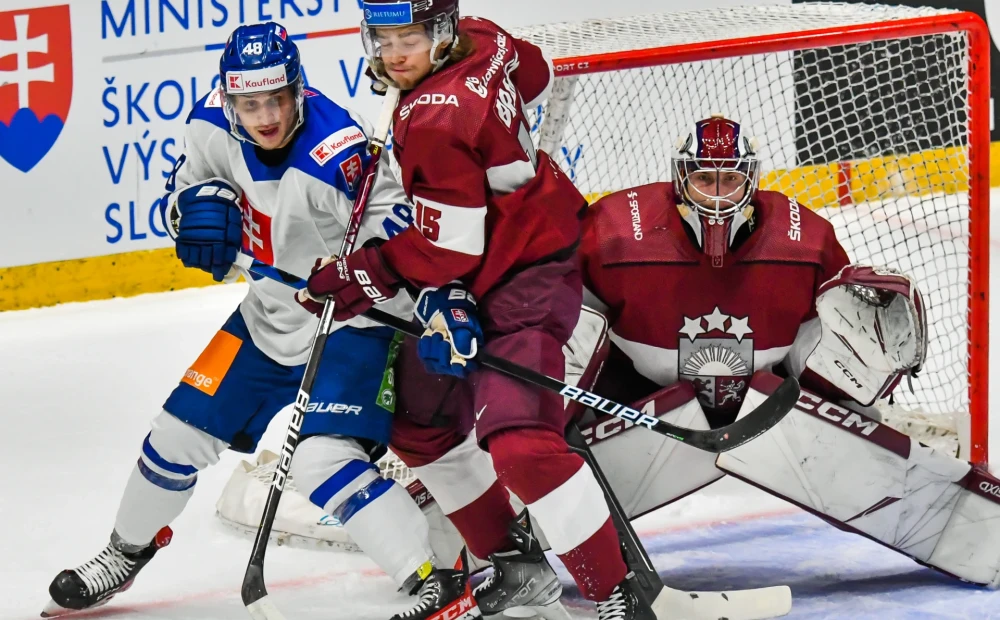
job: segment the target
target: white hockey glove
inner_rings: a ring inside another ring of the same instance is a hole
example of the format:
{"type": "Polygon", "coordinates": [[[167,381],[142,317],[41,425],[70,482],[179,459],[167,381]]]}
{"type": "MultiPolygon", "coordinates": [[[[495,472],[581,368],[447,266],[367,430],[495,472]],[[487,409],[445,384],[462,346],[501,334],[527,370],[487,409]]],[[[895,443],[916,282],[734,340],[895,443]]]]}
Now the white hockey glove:
{"type": "Polygon", "coordinates": [[[806,361],[806,366],[829,381],[859,403],[868,406],[889,394],[904,376],[913,376],[920,370],[925,358],[927,346],[927,330],[925,310],[920,291],[909,276],[891,268],[849,265],[819,288],[816,305],[822,328],[819,344],[806,361]]]}

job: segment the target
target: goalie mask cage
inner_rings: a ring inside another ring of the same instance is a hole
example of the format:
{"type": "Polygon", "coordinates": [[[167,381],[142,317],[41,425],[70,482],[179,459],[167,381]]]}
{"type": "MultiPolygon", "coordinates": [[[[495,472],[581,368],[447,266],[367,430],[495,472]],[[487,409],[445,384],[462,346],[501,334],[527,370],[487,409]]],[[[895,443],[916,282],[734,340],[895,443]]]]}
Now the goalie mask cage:
{"type": "Polygon", "coordinates": [[[979,464],[987,461],[989,194],[989,31],[981,19],[970,13],[935,9],[835,3],[740,7],[536,26],[513,31],[541,47],[554,62],[557,79],[547,104],[531,112],[537,144],[553,156],[591,202],[605,193],[670,178],[670,156],[677,138],[689,135],[696,121],[720,112],[761,141],[762,188],[781,191],[828,218],[853,262],[894,267],[914,276],[928,304],[929,345],[926,362],[910,393],[906,380],[895,390],[892,412],[937,426],[953,426],[962,438],[963,456],[979,464]]]}

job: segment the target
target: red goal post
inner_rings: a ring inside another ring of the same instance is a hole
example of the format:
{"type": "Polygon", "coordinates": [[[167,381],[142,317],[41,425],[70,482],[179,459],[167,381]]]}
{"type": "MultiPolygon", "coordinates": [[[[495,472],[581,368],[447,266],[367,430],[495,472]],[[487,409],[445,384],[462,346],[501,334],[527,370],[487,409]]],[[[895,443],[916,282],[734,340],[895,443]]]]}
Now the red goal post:
{"type": "Polygon", "coordinates": [[[675,140],[712,112],[725,113],[758,136],[774,162],[761,184],[788,193],[832,220],[853,261],[894,266],[914,275],[929,301],[929,361],[910,395],[901,384],[894,399],[904,415],[952,426],[963,439],[963,457],[977,463],[987,462],[988,421],[989,151],[990,147],[989,32],[981,18],[968,12],[867,5],[810,3],[793,5],[740,7],[535,26],[512,31],[542,47],[555,61],[556,85],[548,103],[536,110],[537,143],[555,157],[591,200],[617,189],[669,178],[669,157],[675,140]]]}

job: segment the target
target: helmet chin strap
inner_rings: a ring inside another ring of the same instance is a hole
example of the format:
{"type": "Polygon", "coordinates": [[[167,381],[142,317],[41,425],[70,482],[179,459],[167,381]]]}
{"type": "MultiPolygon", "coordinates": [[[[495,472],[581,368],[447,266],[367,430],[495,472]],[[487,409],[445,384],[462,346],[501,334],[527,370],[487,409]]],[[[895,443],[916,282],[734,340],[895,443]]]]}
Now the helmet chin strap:
{"type": "Polygon", "coordinates": [[[429,52],[432,68],[431,72],[432,74],[441,69],[448,59],[449,54],[439,54],[439,49],[443,46],[449,46],[453,43],[454,39],[447,41],[443,41],[437,38],[434,38],[429,52]]]}

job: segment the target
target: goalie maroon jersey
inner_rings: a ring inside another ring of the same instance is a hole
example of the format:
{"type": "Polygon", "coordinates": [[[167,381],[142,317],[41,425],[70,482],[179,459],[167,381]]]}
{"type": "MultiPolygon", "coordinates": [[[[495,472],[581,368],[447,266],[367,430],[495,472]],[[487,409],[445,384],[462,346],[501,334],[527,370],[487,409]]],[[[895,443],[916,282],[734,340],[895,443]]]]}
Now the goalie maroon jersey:
{"type": "Polygon", "coordinates": [[[754,371],[770,368],[784,360],[807,325],[819,340],[815,300],[817,288],[850,262],[828,221],[780,193],[760,190],[754,200],[749,234],[735,245],[725,267],[714,268],[692,239],[679,214],[670,183],[655,183],[618,192],[599,200],[586,215],[581,250],[585,287],[604,304],[616,349],[602,373],[597,392],[631,401],[648,395],[655,386],[668,386],[680,379],[692,382],[709,419],[729,422],[739,409],[754,371]]]}
{"type": "Polygon", "coordinates": [[[535,45],[514,38],[490,21],[473,18],[460,19],[459,31],[469,55],[429,76],[401,98],[394,117],[393,152],[400,167],[404,189],[415,205],[413,226],[382,246],[382,256],[402,277],[418,287],[437,286],[461,279],[477,297],[491,289],[503,276],[535,263],[570,257],[579,241],[581,212],[586,202],[567,177],[544,152],[534,150],[524,109],[536,106],[546,95],[552,80],[552,67],[535,45]]]}

